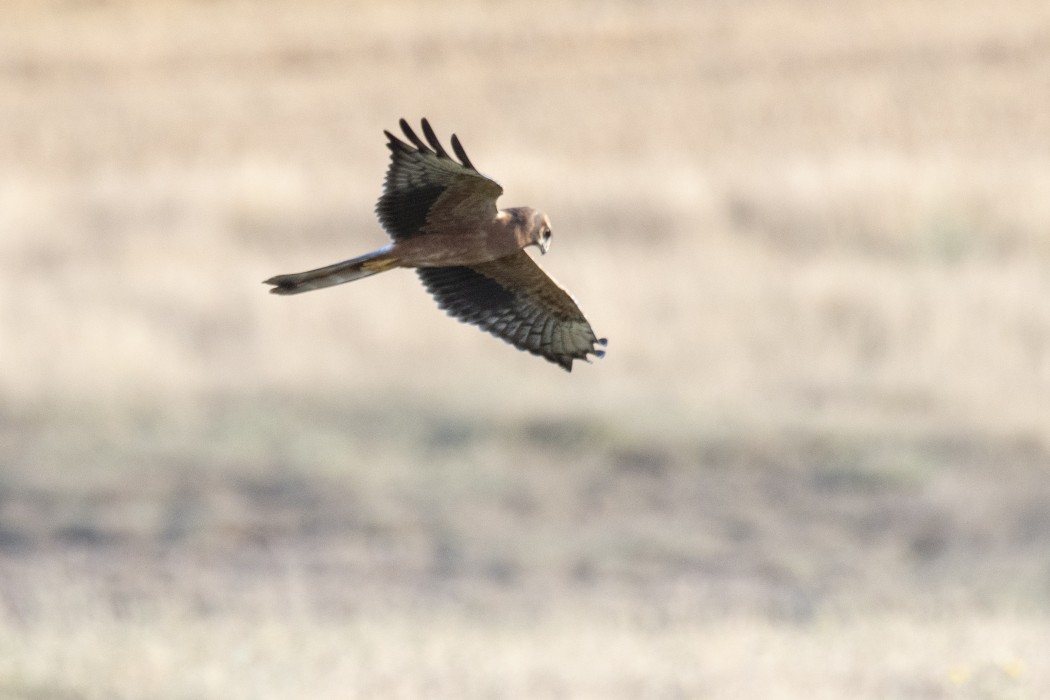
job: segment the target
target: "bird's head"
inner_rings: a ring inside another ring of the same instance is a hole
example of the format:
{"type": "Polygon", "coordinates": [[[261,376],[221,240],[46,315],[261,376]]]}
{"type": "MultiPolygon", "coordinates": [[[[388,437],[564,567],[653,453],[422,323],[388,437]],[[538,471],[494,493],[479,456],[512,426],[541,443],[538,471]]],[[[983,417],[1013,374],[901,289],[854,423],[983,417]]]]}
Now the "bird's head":
{"type": "Polygon", "coordinates": [[[533,233],[534,237],[533,244],[539,248],[542,254],[546,254],[549,249],[552,238],[552,232],[550,222],[547,216],[541,212],[536,212],[536,218],[534,222],[533,233]]]}
{"type": "Polygon", "coordinates": [[[549,218],[541,211],[528,207],[517,207],[501,210],[496,217],[502,227],[512,230],[519,246],[526,248],[533,245],[539,248],[542,254],[546,254],[550,246],[552,233],[549,218]]]}

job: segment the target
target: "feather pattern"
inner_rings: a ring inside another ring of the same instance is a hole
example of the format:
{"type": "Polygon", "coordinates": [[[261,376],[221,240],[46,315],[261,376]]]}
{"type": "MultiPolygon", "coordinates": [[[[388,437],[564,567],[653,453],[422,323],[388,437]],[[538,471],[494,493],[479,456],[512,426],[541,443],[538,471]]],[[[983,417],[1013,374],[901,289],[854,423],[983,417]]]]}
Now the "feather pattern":
{"type": "MultiPolygon", "coordinates": [[[[439,229],[448,229],[451,221],[461,229],[492,219],[497,214],[496,201],[503,191],[502,187],[476,170],[471,163],[457,137],[452,137],[453,149],[460,161],[453,160],[441,145],[428,121],[422,120],[425,143],[403,118],[400,125],[408,144],[387,131],[388,147],[391,152],[391,161],[384,182],[384,190],[376,205],[376,213],[382,226],[395,241],[417,236],[434,230],[436,221],[439,229]]],[[[453,232],[445,230],[435,232],[453,232]]]]}
{"type": "Polygon", "coordinates": [[[574,359],[586,360],[590,354],[602,358],[607,340],[597,338],[573,298],[541,270],[526,252],[521,252],[490,262],[467,267],[419,268],[417,272],[427,290],[434,296],[440,308],[461,321],[475,325],[520,349],[542,357],[570,371],[574,359]]]}

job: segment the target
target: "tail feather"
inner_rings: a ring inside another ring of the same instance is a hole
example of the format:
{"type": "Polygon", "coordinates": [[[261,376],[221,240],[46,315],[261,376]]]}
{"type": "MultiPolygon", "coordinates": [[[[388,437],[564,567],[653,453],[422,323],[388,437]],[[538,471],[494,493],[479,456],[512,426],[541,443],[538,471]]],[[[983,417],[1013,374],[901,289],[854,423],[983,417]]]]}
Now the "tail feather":
{"type": "Polygon", "coordinates": [[[271,293],[282,295],[289,295],[328,287],[353,281],[397,267],[399,262],[397,256],[391,253],[388,247],[356,258],[306,272],[278,275],[263,282],[272,286],[271,293]]]}

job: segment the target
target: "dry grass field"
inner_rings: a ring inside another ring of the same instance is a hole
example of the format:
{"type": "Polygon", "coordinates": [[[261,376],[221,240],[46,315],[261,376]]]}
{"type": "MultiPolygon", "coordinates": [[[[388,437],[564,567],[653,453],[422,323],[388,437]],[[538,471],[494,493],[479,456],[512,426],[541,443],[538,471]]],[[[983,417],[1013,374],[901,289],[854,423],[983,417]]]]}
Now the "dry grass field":
{"type": "Polygon", "coordinates": [[[0,697],[45,700],[225,698],[1050,698],[1050,6],[1045,1],[909,0],[703,2],[345,2],[334,0],[6,0],[0,8],[0,697]],[[443,316],[407,270],[292,299],[266,295],[261,279],[350,257],[386,242],[371,213],[388,159],[382,136],[401,116],[459,134],[474,162],[505,185],[504,205],[534,204],[551,214],[556,242],[542,265],[571,290],[609,347],[608,358],[568,373],[443,316]]]}

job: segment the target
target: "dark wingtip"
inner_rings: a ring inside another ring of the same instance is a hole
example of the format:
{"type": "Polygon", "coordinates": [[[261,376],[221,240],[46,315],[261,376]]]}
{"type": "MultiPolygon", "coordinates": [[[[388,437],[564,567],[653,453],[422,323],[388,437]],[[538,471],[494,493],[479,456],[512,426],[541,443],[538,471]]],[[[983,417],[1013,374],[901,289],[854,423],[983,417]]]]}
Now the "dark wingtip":
{"type": "Polygon", "coordinates": [[[449,159],[449,155],[441,144],[427,119],[423,118],[421,122],[424,135],[430,145],[435,151],[438,156],[444,158],[449,159]]]}
{"type": "Polygon", "coordinates": [[[387,147],[394,153],[408,149],[407,145],[396,136],[389,131],[384,130],[384,133],[387,138],[387,147]]]}
{"type": "Polygon", "coordinates": [[[451,139],[453,150],[463,166],[476,170],[466,153],[456,134],[452,134],[451,139]]]}
{"type": "Polygon", "coordinates": [[[414,131],[406,120],[402,118],[399,123],[405,135],[420,152],[425,153],[430,153],[431,149],[422,141],[414,131]]]}

